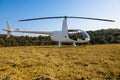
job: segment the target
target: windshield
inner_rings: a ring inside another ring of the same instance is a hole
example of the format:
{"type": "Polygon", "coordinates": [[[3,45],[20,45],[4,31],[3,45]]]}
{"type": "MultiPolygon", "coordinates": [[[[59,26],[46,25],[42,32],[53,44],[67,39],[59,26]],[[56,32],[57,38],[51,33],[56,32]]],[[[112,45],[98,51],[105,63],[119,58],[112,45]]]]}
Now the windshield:
{"type": "Polygon", "coordinates": [[[84,38],[89,38],[89,36],[85,31],[79,30],[68,30],[68,35],[70,39],[75,40],[79,39],[84,40],[86,39],[84,38]]]}

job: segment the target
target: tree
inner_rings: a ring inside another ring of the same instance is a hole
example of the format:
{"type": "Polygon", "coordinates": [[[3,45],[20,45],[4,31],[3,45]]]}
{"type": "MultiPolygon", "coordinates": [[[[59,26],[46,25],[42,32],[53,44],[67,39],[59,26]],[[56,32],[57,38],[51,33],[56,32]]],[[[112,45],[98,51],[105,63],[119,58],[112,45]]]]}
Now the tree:
{"type": "Polygon", "coordinates": [[[5,46],[5,43],[4,39],[0,38],[0,46],[5,46]]]}

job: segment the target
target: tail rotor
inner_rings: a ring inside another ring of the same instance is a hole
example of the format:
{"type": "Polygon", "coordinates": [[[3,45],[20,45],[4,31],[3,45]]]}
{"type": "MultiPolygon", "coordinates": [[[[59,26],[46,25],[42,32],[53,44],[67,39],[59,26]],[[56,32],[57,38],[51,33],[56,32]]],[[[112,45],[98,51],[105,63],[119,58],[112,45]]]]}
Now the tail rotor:
{"type": "Polygon", "coordinates": [[[1,29],[7,32],[7,38],[9,38],[11,34],[12,31],[10,27],[10,24],[7,20],[7,29],[1,29]]]}

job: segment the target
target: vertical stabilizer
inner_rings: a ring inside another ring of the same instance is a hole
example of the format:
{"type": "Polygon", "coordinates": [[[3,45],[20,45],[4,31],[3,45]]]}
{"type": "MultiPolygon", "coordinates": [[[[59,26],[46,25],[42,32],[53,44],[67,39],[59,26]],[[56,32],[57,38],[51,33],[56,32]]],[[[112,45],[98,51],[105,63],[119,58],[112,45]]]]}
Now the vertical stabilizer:
{"type": "Polygon", "coordinates": [[[62,30],[68,30],[67,21],[67,19],[64,19],[63,21],[62,30]]]}

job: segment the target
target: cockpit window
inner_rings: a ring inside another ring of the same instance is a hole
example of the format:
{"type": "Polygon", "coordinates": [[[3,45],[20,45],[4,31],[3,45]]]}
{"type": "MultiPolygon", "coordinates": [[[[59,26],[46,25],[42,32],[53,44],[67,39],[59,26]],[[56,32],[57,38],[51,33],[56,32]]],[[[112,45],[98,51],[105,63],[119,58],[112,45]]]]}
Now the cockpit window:
{"type": "Polygon", "coordinates": [[[84,34],[83,36],[82,31],[78,30],[68,30],[68,34],[69,38],[73,40],[82,39],[83,41],[84,37],[84,34]]]}

